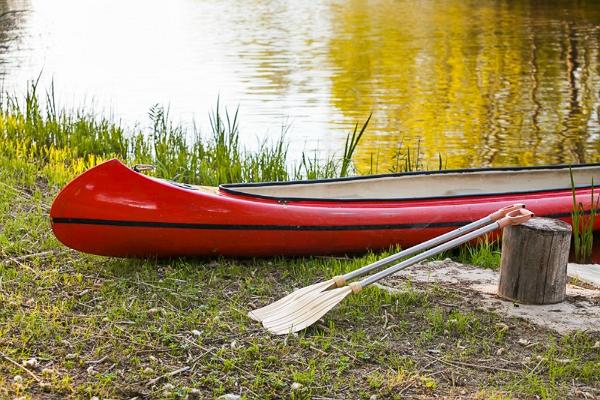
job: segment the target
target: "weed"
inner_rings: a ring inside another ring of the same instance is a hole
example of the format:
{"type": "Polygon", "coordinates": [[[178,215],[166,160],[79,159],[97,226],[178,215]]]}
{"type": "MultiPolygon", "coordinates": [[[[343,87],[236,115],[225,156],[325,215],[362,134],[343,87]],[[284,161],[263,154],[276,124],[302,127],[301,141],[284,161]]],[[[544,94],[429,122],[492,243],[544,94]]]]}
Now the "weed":
{"type": "Polygon", "coordinates": [[[478,266],[483,268],[492,269],[498,269],[500,265],[501,249],[499,242],[491,240],[486,236],[477,240],[477,244],[474,245],[469,243],[459,248],[458,258],[459,262],[478,266]]]}
{"type": "Polygon", "coordinates": [[[593,245],[593,229],[597,212],[599,208],[600,200],[600,193],[596,199],[594,197],[594,182],[592,178],[591,187],[592,185],[589,213],[585,208],[583,203],[577,201],[576,194],[576,189],[572,169],[570,169],[570,174],[573,202],[572,221],[574,252],[576,262],[585,263],[590,262],[593,245]]]}

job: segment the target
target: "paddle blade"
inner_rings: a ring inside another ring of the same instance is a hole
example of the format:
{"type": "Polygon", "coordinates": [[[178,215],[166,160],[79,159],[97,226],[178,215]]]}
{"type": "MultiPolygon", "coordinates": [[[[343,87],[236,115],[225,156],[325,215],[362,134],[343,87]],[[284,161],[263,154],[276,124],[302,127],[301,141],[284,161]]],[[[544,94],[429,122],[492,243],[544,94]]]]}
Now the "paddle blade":
{"type": "Polygon", "coordinates": [[[278,335],[283,335],[299,331],[311,325],[317,321],[330,310],[338,304],[347,296],[352,293],[352,289],[348,286],[340,288],[334,289],[320,293],[314,292],[305,296],[290,304],[269,318],[263,320],[263,326],[272,333],[278,335]]]}
{"type": "Polygon", "coordinates": [[[256,321],[260,322],[275,315],[280,311],[289,305],[298,301],[304,297],[313,293],[320,293],[335,285],[335,281],[332,279],[327,281],[321,282],[301,288],[282,298],[261,308],[253,310],[248,313],[248,317],[256,321]]]}

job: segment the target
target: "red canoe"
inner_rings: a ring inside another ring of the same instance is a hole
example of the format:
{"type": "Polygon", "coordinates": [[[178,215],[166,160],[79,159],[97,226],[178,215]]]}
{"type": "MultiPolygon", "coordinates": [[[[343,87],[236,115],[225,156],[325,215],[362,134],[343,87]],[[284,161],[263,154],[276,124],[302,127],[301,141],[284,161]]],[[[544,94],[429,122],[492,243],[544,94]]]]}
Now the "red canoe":
{"type": "MultiPolygon", "coordinates": [[[[218,188],[194,186],[148,177],[129,168],[117,160],[110,160],[91,169],[75,179],[62,190],[54,201],[51,211],[52,228],[58,239],[71,248],[98,255],[128,257],[153,256],[256,256],[340,254],[387,248],[392,245],[410,246],[480,218],[506,205],[521,202],[538,215],[562,219],[569,222],[572,208],[572,196],[569,167],[559,166],[457,170],[407,173],[312,181],[223,185],[218,188]]],[[[600,182],[600,163],[573,166],[578,201],[589,211],[591,201],[591,181],[600,182]]],[[[595,229],[600,230],[600,218],[596,218],[595,229]]]]}

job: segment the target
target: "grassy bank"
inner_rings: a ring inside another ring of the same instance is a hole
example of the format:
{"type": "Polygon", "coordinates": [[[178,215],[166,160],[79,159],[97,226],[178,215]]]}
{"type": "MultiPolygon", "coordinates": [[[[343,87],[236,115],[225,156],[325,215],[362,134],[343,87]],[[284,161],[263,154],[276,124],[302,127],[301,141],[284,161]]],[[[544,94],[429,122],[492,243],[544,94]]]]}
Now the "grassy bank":
{"type": "Polygon", "coordinates": [[[229,181],[288,179],[299,176],[317,177],[351,172],[351,166],[335,159],[304,163],[289,170],[284,141],[265,146],[255,153],[244,152],[237,140],[238,125],[235,115],[213,112],[213,133],[190,141],[188,133],[170,123],[159,107],[152,111],[153,132],[126,132],[117,125],[84,112],[72,114],[57,110],[52,101],[45,112],[33,94],[24,102],[4,100],[0,115],[0,256],[0,397],[5,398],[186,398],[213,398],[229,392],[248,398],[433,398],[582,398],[600,395],[600,337],[582,333],[561,337],[518,320],[506,320],[464,301],[461,294],[438,285],[418,286],[409,283],[396,295],[371,287],[328,314],[324,321],[297,335],[279,338],[268,335],[244,314],[250,309],[267,303],[296,288],[356,267],[381,256],[372,254],[355,258],[313,258],[234,260],[214,259],[126,260],[91,256],[68,250],[58,243],[48,227],[48,207],[60,186],[80,172],[103,159],[116,156],[130,163],[147,162],[158,165],[158,175],[195,183],[210,184],[229,181]]]}

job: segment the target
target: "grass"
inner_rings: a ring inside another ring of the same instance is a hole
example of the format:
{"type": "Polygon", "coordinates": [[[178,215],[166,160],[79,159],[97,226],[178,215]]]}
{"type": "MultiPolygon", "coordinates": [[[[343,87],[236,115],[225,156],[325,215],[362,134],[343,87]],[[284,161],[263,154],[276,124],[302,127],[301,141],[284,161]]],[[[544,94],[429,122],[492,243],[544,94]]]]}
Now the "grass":
{"type": "Polygon", "coordinates": [[[500,265],[501,251],[500,243],[497,241],[492,241],[486,236],[482,239],[478,239],[477,244],[468,244],[459,248],[458,251],[458,256],[456,257],[459,262],[474,265],[488,269],[498,269],[500,265]]]}
{"type": "Polygon", "coordinates": [[[158,106],[151,111],[152,134],[126,133],[118,125],[81,111],[73,115],[50,104],[45,112],[31,93],[21,107],[14,98],[5,100],[0,111],[0,243],[0,398],[162,398],[166,399],[213,398],[229,392],[247,398],[385,398],[574,398],[600,394],[600,358],[597,335],[582,333],[561,337],[518,320],[506,320],[463,301],[461,294],[438,286],[418,287],[407,282],[397,294],[371,287],[348,299],[316,325],[297,335],[273,338],[245,316],[249,309],[268,303],[296,288],[361,266],[386,254],[370,254],[353,258],[314,257],[234,260],[218,259],[127,260],[92,256],[71,251],[58,243],[48,227],[48,207],[61,185],[96,162],[115,156],[132,162],[156,163],[159,175],[204,184],[234,180],[285,179],[298,174],[319,176],[340,173],[341,164],[332,159],[320,164],[315,157],[288,173],[283,140],[248,154],[239,147],[237,114],[214,110],[212,134],[189,141],[187,133],[169,123],[168,115],[158,106]],[[529,339],[531,346],[518,345],[521,338],[529,339]]]}
{"type": "Polygon", "coordinates": [[[583,263],[589,263],[591,260],[594,236],[593,229],[597,212],[600,208],[600,193],[595,199],[594,194],[594,183],[593,178],[591,184],[592,188],[591,190],[590,209],[588,213],[582,203],[577,201],[576,194],[576,190],[572,171],[570,168],[570,177],[571,181],[573,202],[572,219],[573,238],[574,250],[574,255],[576,262],[583,263]]]}
{"type": "Polygon", "coordinates": [[[46,101],[42,105],[36,84],[32,84],[23,101],[5,94],[0,103],[0,140],[4,145],[3,154],[14,158],[25,157],[42,166],[61,163],[65,166],[59,171],[51,171],[51,184],[62,185],[73,175],[105,159],[116,157],[131,165],[139,163],[156,165],[155,176],[189,183],[214,186],[222,183],[290,180],[295,179],[312,179],[345,176],[353,173],[352,156],[369,122],[370,116],[359,130],[359,124],[348,137],[344,153],[340,160],[333,157],[327,160],[303,154],[297,166],[290,165],[285,142],[285,129],[274,143],[264,141],[256,152],[249,152],[243,149],[239,142],[239,126],[238,111],[231,113],[217,102],[216,109],[209,114],[211,130],[207,136],[195,129],[189,132],[171,122],[167,111],[158,105],[151,108],[149,115],[152,128],[150,132],[135,131],[127,132],[120,125],[84,110],[72,111],[57,109],[52,90],[46,97],[46,101]]]}

